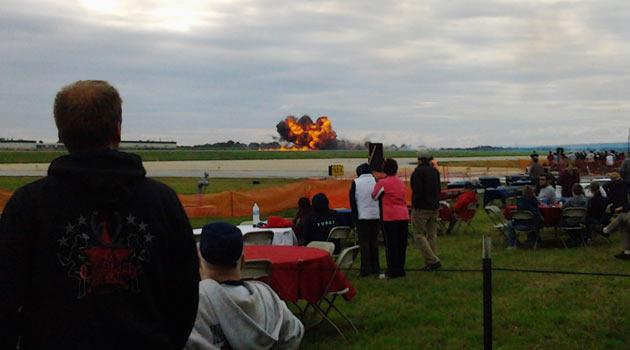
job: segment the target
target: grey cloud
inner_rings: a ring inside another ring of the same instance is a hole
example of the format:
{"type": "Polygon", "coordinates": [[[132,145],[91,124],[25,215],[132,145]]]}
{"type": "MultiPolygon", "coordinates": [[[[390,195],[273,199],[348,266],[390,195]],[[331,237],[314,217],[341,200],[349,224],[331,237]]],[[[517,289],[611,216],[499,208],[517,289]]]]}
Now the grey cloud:
{"type": "Polygon", "coordinates": [[[174,139],[184,144],[220,141],[228,137],[244,141],[270,141],[277,121],[288,114],[329,115],[340,136],[357,140],[369,137],[391,142],[445,146],[485,144],[542,144],[577,140],[610,141],[625,137],[626,117],[630,109],[627,61],[630,57],[630,46],[627,42],[630,14],[624,1],[417,1],[375,2],[355,1],[333,2],[227,1],[199,8],[199,15],[188,31],[167,30],[146,10],[160,5],[159,1],[128,2],[126,15],[108,15],[88,11],[73,2],[56,3],[40,1],[21,2],[9,0],[0,4],[0,75],[0,137],[56,138],[50,111],[53,96],[61,86],[78,79],[105,78],[118,87],[124,97],[125,137],[174,139]],[[602,132],[603,125],[614,131],[602,132]]]}

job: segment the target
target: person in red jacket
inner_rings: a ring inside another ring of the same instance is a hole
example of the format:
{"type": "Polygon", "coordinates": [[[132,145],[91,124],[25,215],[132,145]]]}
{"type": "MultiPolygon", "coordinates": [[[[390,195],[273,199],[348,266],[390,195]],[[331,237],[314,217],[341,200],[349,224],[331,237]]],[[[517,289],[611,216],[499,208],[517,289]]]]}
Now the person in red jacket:
{"type": "Polygon", "coordinates": [[[474,185],[470,182],[466,182],[465,187],[464,186],[465,191],[458,196],[450,211],[446,217],[449,217],[449,225],[446,234],[450,233],[457,223],[458,219],[469,220],[474,216],[474,212],[468,209],[469,205],[477,203],[477,196],[474,185]]]}

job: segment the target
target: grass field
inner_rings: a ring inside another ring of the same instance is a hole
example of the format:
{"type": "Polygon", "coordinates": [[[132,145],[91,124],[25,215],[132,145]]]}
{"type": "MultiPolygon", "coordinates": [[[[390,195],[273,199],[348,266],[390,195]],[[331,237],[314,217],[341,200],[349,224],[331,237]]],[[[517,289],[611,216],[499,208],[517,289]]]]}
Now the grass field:
{"type": "MultiPolygon", "coordinates": [[[[299,179],[266,178],[262,179],[238,178],[210,178],[209,185],[206,190],[206,193],[216,193],[226,191],[244,190],[258,188],[263,188],[277,186],[292,182],[299,181],[299,179]],[[254,180],[258,182],[256,185],[254,180]]],[[[197,193],[197,178],[176,177],[155,178],[173,188],[177,193],[184,194],[193,194],[197,193]]],[[[13,191],[22,186],[38,179],[38,177],[30,177],[26,176],[20,177],[0,177],[0,189],[13,191]]]]}
{"type": "MultiPolygon", "coordinates": [[[[339,306],[355,322],[360,332],[358,336],[353,335],[350,327],[339,317],[332,316],[350,338],[345,343],[328,324],[322,323],[308,330],[302,343],[302,349],[480,349],[483,343],[482,316],[482,275],[478,272],[454,272],[440,271],[432,273],[409,271],[405,278],[390,280],[358,277],[356,270],[347,275],[359,294],[350,302],[340,301],[339,306]]],[[[629,300],[630,278],[519,273],[495,271],[493,276],[494,344],[496,349],[630,349],[630,304],[629,300]]],[[[597,241],[594,246],[565,249],[552,240],[553,234],[548,228],[543,234],[544,245],[537,250],[507,251],[501,233],[494,232],[485,214],[480,210],[473,222],[473,229],[467,234],[459,233],[439,237],[439,254],[445,269],[481,269],[481,235],[486,234],[493,236],[493,266],[508,268],[579,271],[630,274],[630,263],[614,259],[613,255],[620,251],[618,236],[614,234],[612,245],[597,241]]],[[[210,186],[209,192],[227,189],[254,187],[250,179],[223,179],[210,186]]],[[[410,242],[407,258],[407,269],[419,268],[423,266],[418,249],[410,242]]],[[[0,188],[12,189],[36,178],[0,178],[0,188]]],[[[193,227],[200,227],[209,221],[222,220],[237,224],[248,217],[238,218],[202,218],[190,220],[193,227]]],[[[179,179],[161,179],[180,191],[189,191],[196,183],[179,179]]],[[[296,209],[291,209],[275,214],[291,218],[296,209]]],[[[383,249],[381,249],[381,265],[386,267],[383,249]]]]}
{"type": "MultiPolygon", "coordinates": [[[[483,344],[482,313],[482,274],[477,272],[409,272],[405,278],[390,280],[380,280],[374,277],[360,278],[354,270],[347,275],[359,294],[350,302],[340,301],[339,306],[355,322],[361,334],[354,336],[350,327],[339,317],[333,317],[350,340],[345,343],[327,323],[322,323],[308,330],[302,344],[303,349],[419,349],[481,349],[483,344]]],[[[601,277],[519,273],[495,271],[493,277],[494,339],[495,349],[630,349],[630,304],[629,300],[630,278],[601,277]]],[[[506,251],[503,237],[497,232],[493,232],[486,216],[480,211],[473,222],[473,229],[466,234],[459,233],[439,237],[439,254],[446,269],[481,269],[481,235],[486,234],[493,235],[493,266],[509,268],[597,272],[630,274],[630,263],[612,258],[619,250],[618,238],[615,234],[611,245],[597,241],[594,246],[565,249],[552,239],[553,233],[548,229],[543,233],[544,245],[537,250],[506,251]]],[[[410,242],[407,258],[407,268],[419,268],[423,266],[418,249],[410,242]]],[[[198,227],[217,218],[195,219],[192,224],[198,227]]],[[[381,249],[381,266],[386,266],[383,249],[381,249]]],[[[232,218],[226,220],[235,223],[248,218],[232,218]]]]}
{"type": "MultiPolygon", "coordinates": [[[[237,150],[184,150],[151,150],[131,151],[140,155],[144,161],[175,161],[198,160],[245,160],[268,159],[320,159],[343,158],[366,158],[367,150],[323,150],[308,152],[237,150]]],[[[48,163],[57,157],[67,153],[63,151],[0,151],[0,163],[48,163]]],[[[528,155],[531,151],[520,150],[490,151],[477,151],[459,150],[455,151],[445,150],[437,150],[432,153],[437,157],[464,157],[528,155]]],[[[406,157],[416,157],[416,151],[386,151],[384,156],[397,158],[406,157]]]]}

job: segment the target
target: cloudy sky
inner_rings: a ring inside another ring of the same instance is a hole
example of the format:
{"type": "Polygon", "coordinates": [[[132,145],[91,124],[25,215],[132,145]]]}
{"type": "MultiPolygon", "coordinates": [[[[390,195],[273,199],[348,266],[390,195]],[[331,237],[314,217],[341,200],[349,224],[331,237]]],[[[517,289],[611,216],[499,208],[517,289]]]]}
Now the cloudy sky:
{"type": "Polygon", "coordinates": [[[630,3],[626,0],[523,0],[399,1],[153,0],[88,0],[66,1],[2,0],[0,4],[0,137],[57,140],[51,111],[54,95],[61,86],[79,79],[104,79],[117,86],[123,97],[123,139],[167,139],[189,144],[234,140],[245,142],[273,140],[276,123],[286,115],[329,115],[340,138],[435,146],[514,145],[625,141],[630,125],[630,3]]]}

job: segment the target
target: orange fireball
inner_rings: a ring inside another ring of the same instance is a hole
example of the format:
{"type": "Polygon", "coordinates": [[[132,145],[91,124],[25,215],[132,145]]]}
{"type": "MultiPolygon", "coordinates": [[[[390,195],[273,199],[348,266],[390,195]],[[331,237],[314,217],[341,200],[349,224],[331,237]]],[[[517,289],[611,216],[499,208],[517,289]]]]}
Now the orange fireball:
{"type": "Polygon", "coordinates": [[[282,140],[289,142],[289,146],[283,147],[284,150],[312,150],[334,148],[336,144],[336,134],[332,128],[332,124],[329,118],[325,116],[321,116],[314,123],[308,115],[304,115],[298,120],[293,116],[289,116],[277,124],[277,130],[280,135],[282,140]]]}

